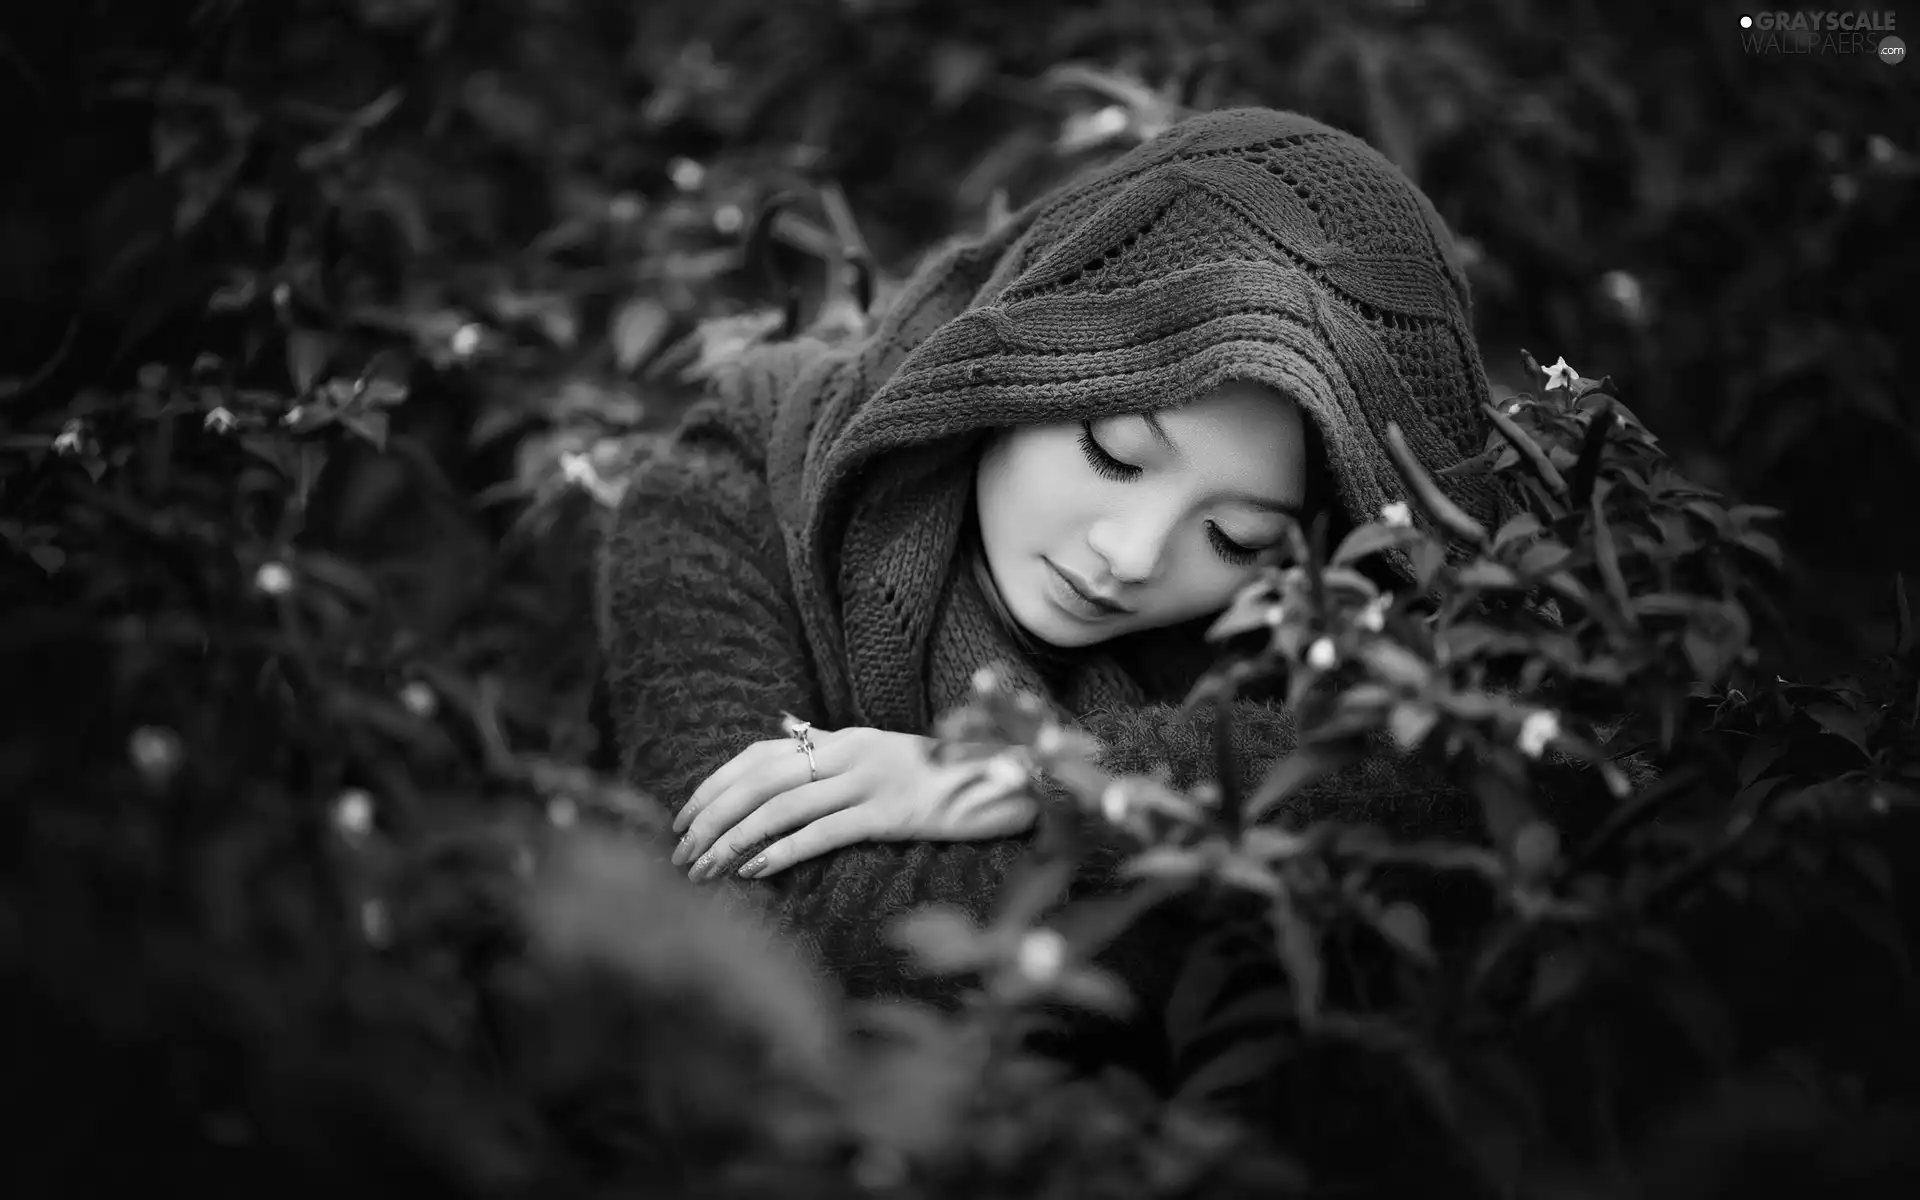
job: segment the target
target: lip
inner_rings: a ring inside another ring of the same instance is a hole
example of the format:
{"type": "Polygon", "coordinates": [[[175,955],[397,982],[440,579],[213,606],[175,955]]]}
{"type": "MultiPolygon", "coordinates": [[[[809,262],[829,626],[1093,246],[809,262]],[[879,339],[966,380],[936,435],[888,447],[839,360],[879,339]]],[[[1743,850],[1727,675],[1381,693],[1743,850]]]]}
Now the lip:
{"type": "Polygon", "coordinates": [[[1077,576],[1060,567],[1049,559],[1043,558],[1051,573],[1051,585],[1049,590],[1056,604],[1070,614],[1085,620],[1093,621],[1130,613],[1131,609],[1095,591],[1077,576]]]}

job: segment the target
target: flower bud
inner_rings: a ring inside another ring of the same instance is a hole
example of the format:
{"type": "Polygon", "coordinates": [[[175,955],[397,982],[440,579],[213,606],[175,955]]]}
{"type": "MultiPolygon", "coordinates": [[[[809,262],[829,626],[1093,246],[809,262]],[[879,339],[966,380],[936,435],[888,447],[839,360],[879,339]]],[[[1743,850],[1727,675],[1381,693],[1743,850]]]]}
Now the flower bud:
{"type": "Polygon", "coordinates": [[[338,831],[349,838],[364,838],[373,831],[375,816],[373,798],[365,790],[355,788],[342,792],[335,802],[333,808],[333,823],[338,831]]]}
{"type": "Polygon", "coordinates": [[[1383,506],[1381,510],[1381,520],[1388,525],[1397,528],[1409,528],[1413,523],[1410,507],[1405,501],[1394,501],[1383,506]]]}
{"type": "Polygon", "coordinates": [[[149,782],[156,784],[164,783],[179,769],[184,757],[181,741],[177,734],[167,727],[143,726],[134,731],[129,740],[128,748],[129,756],[136,767],[149,782]]]}
{"type": "Polygon", "coordinates": [[[256,588],[264,594],[272,596],[282,596],[291,591],[295,580],[290,569],[275,560],[260,565],[256,573],[254,583],[256,588]]]}
{"type": "Polygon", "coordinates": [[[437,711],[438,699],[431,687],[420,681],[409,682],[401,691],[400,696],[402,704],[413,715],[423,718],[430,718],[437,711]]]}
{"type": "Polygon", "coordinates": [[[1016,965],[1022,976],[1032,984],[1046,984],[1057,978],[1066,962],[1067,946],[1064,938],[1056,930],[1042,928],[1029,931],[1022,939],[1017,950],[1016,965]]]}
{"type": "Polygon", "coordinates": [[[1560,724],[1557,715],[1550,710],[1540,709],[1529,714],[1523,722],[1516,742],[1521,753],[1530,758],[1539,758],[1548,746],[1560,733],[1560,724]]]}

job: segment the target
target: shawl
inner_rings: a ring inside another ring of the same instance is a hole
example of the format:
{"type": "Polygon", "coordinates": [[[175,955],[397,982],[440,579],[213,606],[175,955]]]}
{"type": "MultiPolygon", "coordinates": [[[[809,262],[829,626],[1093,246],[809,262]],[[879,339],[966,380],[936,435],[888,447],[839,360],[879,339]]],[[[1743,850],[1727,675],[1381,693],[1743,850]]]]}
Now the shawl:
{"type": "MultiPolygon", "coordinates": [[[[1070,718],[1157,698],[1194,680],[1207,659],[1190,626],[1078,656],[1063,682],[1046,680],[995,619],[967,571],[955,569],[980,443],[994,430],[1022,424],[1095,420],[1180,406],[1232,377],[1252,378],[1294,398],[1318,430],[1345,520],[1362,524],[1403,493],[1383,442],[1388,422],[1396,422],[1431,474],[1479,451],[1486,433],[1477,407],[1490,396],[1471,330],[1468,288],[1441,218],[1409,179],[1362,140],[1295,113],[1239,108],[1192,117],[1098,171],[1028,205],[998,229],[945,246],[920,265],[868,338],[836,348],[808,338],[733,376],[736,386],[758,381],[755,403],[766,416],[766,473],[830,723],[924,732],[940,712],[964,701],[975,666],[998,663],[1014,685],[1046,696],[1070,718]]],[[[1499,506],[1492,484],[1477,475],[1449,483],[1455,501],[1484,518],[1499,506]]]]}
{"type": "MultiPolygon", "coordinates": [[[[773,736],[783,707],[830,729],[857,725],[926,734],[939,714],[968,700],[976,667],[997,664],[1009,686],[1039,694],[1102,746],[1100,766],[1119,775],[1167,769],[1174,787],[1192,787],[1216,762],[1208,723],[1175,721],[1175,709],[1211,655],[1194,624],[1127,636],[1044,665],[1017,646],[960,560],[983,440],[1005,427],[1152,412],[1186,403],[1230,378],[1249,377],[1295,398],[1317,432],[1341,515],[1358,524],[1405,495],[1383,444],[1391,420],[1433,474],[1479,451],[1488,386],[1470,330],[1468,290],[1440,216],[1394,165],[1354,137],[1297,114],[1243,108],[1201,115],[1026,206],[996,229],[955,239],[925,257],[866,337],[836,344],[813,335],[752,348],[711,372],[712,393],[684,419],[674,450],[636,474],[601,553],[597,608],[625,776],[677,809],[700,779],[754,740],[773,736]]],[[[792,939],[851,995],[955,1000],[952,981],[915,978],[886,932],[894,917],[935,902],[989,920],[1002,886],[1032,847],[1031,836],[971,842],[860,843],[805,862],[766,880],[718,879],[719,899],[792,939]]],[[[1389,749],[1289,800],[1294,817],[1369,821],[1426,832],[1471,821],[1471,802],[1389,749]]],[[[1112,945],[1102,958],[1151,1009],[1192,930],[1177,922],[1112,945]]],[[[1294,748],[1291,714],[1269,702],[1236,701],[1231,752],[1250,777],[1294,748]]],[[[1484,476],[1441,481],[1466,510],[1491,521],[1499,501],[1484,476]]],[[[1104,891],[1124,853],[1095,843],[1075,892],[1104,891]]]]}

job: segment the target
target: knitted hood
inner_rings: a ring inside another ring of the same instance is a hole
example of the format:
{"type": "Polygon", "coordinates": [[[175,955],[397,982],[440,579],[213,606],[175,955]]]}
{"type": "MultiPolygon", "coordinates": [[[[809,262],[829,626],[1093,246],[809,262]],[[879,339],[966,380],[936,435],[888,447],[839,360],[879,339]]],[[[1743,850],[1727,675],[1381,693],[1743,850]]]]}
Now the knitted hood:
{"type": "MultiPolygon", "coordinates": [[[[959,584],[953,567],[982,437],[999,427],[1096,419],[1177,407],[1238,376],[1290,394],[1318,428],[1347,519],[1366,522],[1403,491],[1385,450],[1385,427],[1394,421],[1431,472],[1451,465],[1481,448],[1487,383],[1470,329],[1468,289],[1438,213],[1394,165],[1357,138],[1297,114],[1242,108],[1193,117],[1088,176],[1030,204],[999,229],[937,251],[914,274],[868,339],[808,357],[777,392],[768,447],[768,473],[804,623],[839,718],[918,725],[939,705],[958,702],[956,680],[926,678],[930,641],[959,584]]],[[[1489,484],[1478,477],[1446,483],[1462,507],[1490,517],[1496,502],[1489,484]]]]}

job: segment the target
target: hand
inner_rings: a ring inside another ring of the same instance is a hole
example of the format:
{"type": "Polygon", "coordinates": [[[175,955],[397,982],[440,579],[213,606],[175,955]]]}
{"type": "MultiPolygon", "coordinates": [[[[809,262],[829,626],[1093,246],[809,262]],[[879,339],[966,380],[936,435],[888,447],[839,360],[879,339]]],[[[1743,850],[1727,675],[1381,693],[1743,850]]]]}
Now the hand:
{"type": "Polygon", "coordinates": [[[736,872],[743,877],[762,878],[834,849],[869,840],[974,840],[1013,835],[1030,827],[1039,813],[1024,771],[1006,769],[1008,760],[940,764],[932,761],[933,738],[855,727],[835,731],[811,730],[818,779],[810,781],[808,758],[792,736],[762,741],[741,752],[702,783],[675,818],[674,831],[685,834],[671,859],[676,866],[694,862],[689,877],[699,883],[734,868],[741,853],[769,838],[780,838],[736,872]]]}

